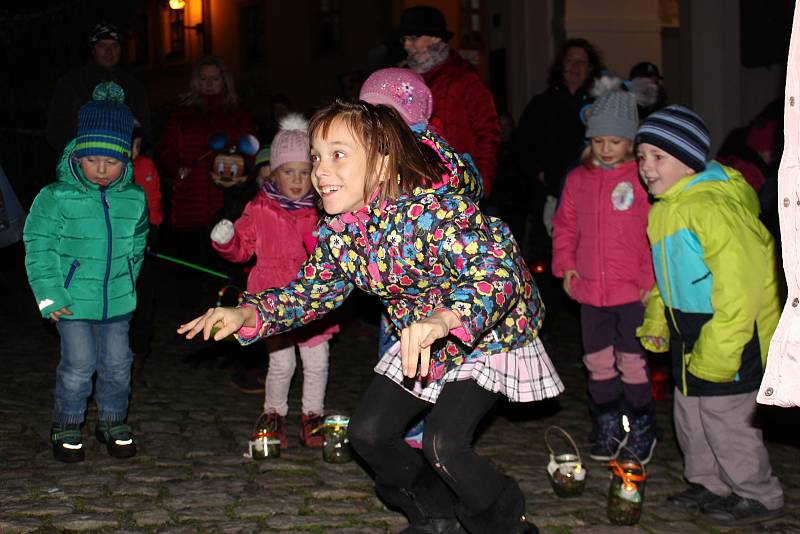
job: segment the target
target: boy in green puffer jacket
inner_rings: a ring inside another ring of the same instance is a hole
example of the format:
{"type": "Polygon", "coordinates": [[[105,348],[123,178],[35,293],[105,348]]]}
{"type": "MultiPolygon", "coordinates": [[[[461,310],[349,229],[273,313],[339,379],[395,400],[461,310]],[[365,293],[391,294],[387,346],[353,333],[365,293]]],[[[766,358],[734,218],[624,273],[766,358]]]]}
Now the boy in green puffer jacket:
{"type": "Polygon", "coordinates": [[[97,439],[106,445],[109,454],[117,458],[127,458],[135,455],[136,447],[130,427],[126,424],[132,355],[129,348],[128,333],[129,322],[136,305],[136,281],[142,261],[149,224],[144,191],[132,182],[131,143],[134,118],[124,102],[122,89],[111,81],[95,87],[92,100],[79,110],[77,136],[65,149],[57,167],[57,181],[43,188],[34,201],[24,229],[28,279],[42,316],[55,322],[61,338],[61,358],[57,368],[51,438],[55,458],[66,463],[84,461],[80,426],[83,422],[87,397],[92,393],[92,375],[97,372],[95,397],[98,405],[97,439]]]}

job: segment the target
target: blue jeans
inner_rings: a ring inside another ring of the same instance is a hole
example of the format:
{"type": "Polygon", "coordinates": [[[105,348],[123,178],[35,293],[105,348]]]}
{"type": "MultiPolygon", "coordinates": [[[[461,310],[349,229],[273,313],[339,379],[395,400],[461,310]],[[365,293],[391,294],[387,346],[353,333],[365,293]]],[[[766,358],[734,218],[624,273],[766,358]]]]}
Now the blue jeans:
{"type": "Polygon", "coordinates": [[[61,319],[55,323],[61,338],[61,359],[56,371],[53,422],[65,424],[83,423],[87,399],[92,391],[92,375],[97,372],[95,400],[98,406],[98,416],[101,421],[114,422],[122,421],[127,417],[132,355],[129,346],[128,330],[131,316],[127,315],[103,321],[61,319]]]}

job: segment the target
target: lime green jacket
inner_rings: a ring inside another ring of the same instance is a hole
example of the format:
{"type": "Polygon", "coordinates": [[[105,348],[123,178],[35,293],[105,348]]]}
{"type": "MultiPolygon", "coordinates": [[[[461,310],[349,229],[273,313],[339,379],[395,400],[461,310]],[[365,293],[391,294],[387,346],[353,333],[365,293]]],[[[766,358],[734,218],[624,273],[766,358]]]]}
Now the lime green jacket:
{"type": "Polygon", "coordinates": [[[657,283],[649,296],[643,325],[636,331],[646,349],[656,352],[671,351],[676,385],[687,395],[734,394],[758,389],[766,359],[769,342],[777,324],[780,309],[776,277],[775,248],[773,238],[758,219],[759,205],[754,191],[737,171],[711,161],[703,172],[683,178],[658,198],[649,214],[648,231],[657,283]]]}
{"type": "Polygon", "coordinates": [[[28,278],[41,314],[45,318],[52,312],[66,306],[73,314],[61,318],[67,320],[105,320],[133,312],[136,306],[135,284],[142,262],[149,223],[144,192],[133,180],[132,164],[126,166],[121,177],[104,188],[87,180],[82,173],[78,160],[72,157],[74,141],[66,147],[57,167],[57,180],[43,188],[34,200],[24,228],[25,260],[28,278]]]}

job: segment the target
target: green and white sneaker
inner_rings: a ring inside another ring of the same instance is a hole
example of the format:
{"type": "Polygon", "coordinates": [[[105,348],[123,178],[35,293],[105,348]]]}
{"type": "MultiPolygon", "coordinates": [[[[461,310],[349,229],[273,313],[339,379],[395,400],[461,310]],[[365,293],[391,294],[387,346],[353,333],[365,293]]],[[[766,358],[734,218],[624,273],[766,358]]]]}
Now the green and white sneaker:
{"type": "Polygon", "coordinates": [[[132,457],[136,455],[136,446],[131,427],[123,422],[117,422],[99,421],[95,431],[96,438],[100,443],[105,444],[109,455],[115,458],[123,459],[132,457]]]}
{"type": "Polygon", "coordinates": [[[80,423],[66,424],[54,422],[51,428],[51,440],[53,448],[53,454],[56,459],[62,462],[69,463],[75,463],[84,461],[85,457],[85,453],[83,447],[80,427],[80,423]]]}

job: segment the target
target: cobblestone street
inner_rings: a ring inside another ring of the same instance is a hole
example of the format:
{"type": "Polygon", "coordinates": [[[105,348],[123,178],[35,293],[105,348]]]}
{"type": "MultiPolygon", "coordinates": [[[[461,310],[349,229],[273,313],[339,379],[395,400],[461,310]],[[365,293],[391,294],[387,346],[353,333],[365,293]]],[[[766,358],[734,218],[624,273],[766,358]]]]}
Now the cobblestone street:
{"type": "MultiPolygon", "coordinates": [[[[130,420],[136,434],[140,454],[130,460],[114,460],[93,437],[97,411],[91,403],[83,433],[87,460],[81,464],[65,465],[53,459],[49,438],[52,392],[59,354],[56,330],[39,319],[21,267],[21,253],[5,252],[0,282],[3,298],[0,317],[0,533],[120,532],[198,533],[202,532],[395,533],[407,524],[402,516],[385,508],[374,495],[370,476],[359,463],[331,464],[324,462],[320,451],[299,446],[300,363],[291,394],[289,422],[290,448],[273,460],[256,461],[243,457],[252,425],[262,409],[263,395],[241,393],[230,385],[234,357],[241,349],[236,343],[222,342],[213,347],[181,339],[173,333],[178,323],[193,317],[196,310],[178,310],[172,286],[180,271],[162,268],[153,353],[147,361],[143,383],[133,391],[130,420]]],[[[768,410],[763,413],[772,463],[786,490],[786,513],[783,518],[747,529],[717,528],[695,515],[671,508],[665,496],[684,487],[681,475],[682,464],[671,427],[671,399],[658,401],[658,420],[666,432],[648,469],[645,509],[639,526],[622,528],[610,525],[605,512],[609,471],[588,459],[586,398],[576,315],[564,310],[550,327],[545,343],[568,389],[557,401],[528,405],[500,404],[477,439],[476,448],[519,481],[526,495],[528,515],[546,533],[647,532],[651,533],[764,532],[800,533],[800,467],[796,427],[800,417],[796,411],[768,410]],[[587,489],[581,497],[560,500],[553,494],[545,471],[547,452],[543,439],[546,428],[554,424],[565,427],[577,441],[589,469],[587,489]]],[[[326,412],[350,414],[371,375],[376,356],[376,327],[356,317],[353,305],[342,321],[342,332],[331,346],[331,363],[326,412]]]]}

